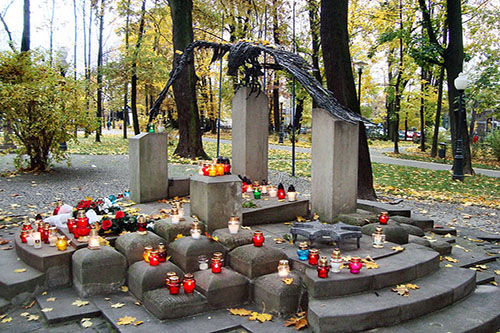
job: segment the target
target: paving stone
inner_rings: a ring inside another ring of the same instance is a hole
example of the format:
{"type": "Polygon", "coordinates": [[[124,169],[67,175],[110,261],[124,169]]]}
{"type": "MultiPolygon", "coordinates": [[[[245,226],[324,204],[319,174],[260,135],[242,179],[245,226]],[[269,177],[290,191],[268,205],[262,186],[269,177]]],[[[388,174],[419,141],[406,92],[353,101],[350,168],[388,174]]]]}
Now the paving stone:
{"type": "Polygon", "coordinates": [[[292,284],[285,284],[277,273],[270,274],[259,277],[253,283],[253,301],[261,311],[281,315],[290,314],[298,312],[299,300],[302,292],[301,287],[301,279],[298,274],[291,272],[288,277],[293,279],[292,284]]]}
{"type": "Polygon", "coordinates": [[[99,294],[107,294],[119,291],[124,284],[127,267],[126,259],[123,255],[114,249],[108,246],[104,246],[97,250],[91,250],[87,248],[78,250],[73,255],[72,261],[73,275],[73,284],[78,293],[82,297],[86,297],[99,294]]]}
{"type": "Polygon", "coordinates": [[[399,225],[394,224],[390,224],[382,225],[378,223],[371,223],[373,224],[368,224],[362,227],[362,233],[370,236],[374,233],[377,226],[381,226],[383,229],[386,236],[386,240],[393,243],[400,244],[408,244],[408,233],[406,229],[399,225]]]}
{"type": "Polygon", "coordinates": [[[230,234],[228,228],[224,228],[222,229],[218,229],[213,232],[212,236],[213,236],[218,238],[218,242],[222,244],[227,248],[231,250],[239,246],[250,244],[252,243],[253,231],[249,230],[245,230],[240,228],[237,234],[230,234]]]}
{"type": "Polygon", "coordinates": [[[500,307],[500,289],[492,286],[479,286],[472,295],[461,302],[445,309],[420,318],[391,327],[378,328],[375,332],[387,333],[412,332],[410,333],[425,332],[443,333],[450,332],[496,332],[500,327],[500,313],[498,310],[500,307]]]}
{"type": "Polygon", "coordinates": [[[71,288],[63,288],[61,289],[48,290],[46,295],[37,295],[36,300],[41,309],[48,308],[52,308],[52,311],[42,312],[43,315],[48,322],[50,324],[68,321],[82,318],[98,316],[100,311],[91,300],[79,297],[76,291],[71,288]],[[81,307],[71,304],[77,300],[86,301],[90,302],[88,304],[81,307]],[[50,300],[55,298],[55,302],[50,300]]]}
{"type": "Polygon", "coordinates": [[[184,294],[183,288],[178,295],[171,295],[167,288],[161,288],[144,293],[143,304],[149,311],[159,319],[169,319],[189,316],[207,311],[209,308],[206,299],[200,293],[195,290],[192,294],[184,294]]]}
{"type": "Polygon", "coordinates": [[[145,246],[151,246],[156,248],[160,242],[166,244],[166,240],[160,237],[154,233],[147,231],[147,233],[143,235],[136,232],[129,233],[119,236],[116,242],[116,249],[123,254],[126,258],[129,266],[135,262],[143,260],[143,252],[145,246]]]}
{"type": "MultiPolygon", "coordinates": [[[[184,219],[177,224],[172,224],[170,219],[165,219],[155,222],[154,228],[154,232],[158,235],[166,240],[167,244],[174,241],[178,234],[181,234],[185,236],[191,236],[190,232],[194,219],[185,215],[184,219]]],[[[200,226],[202,233],[206,230],[204,226],[201,222],[200,226]]]]}
{"type": "Polygon", "coordinates": [[[383,211],[387,211],[390,216],[400,216],[411,217],[411,210],[397,205],[392,205],[375,201],[359,199],[357,201],[357,208],[373,212],[377,214],[383,211]]]}
{"type": "Polygon", "coordinates": [[[337,216],[334,220],[334,222],[336,222],[340,221],[344,223],[356,226],[363,226],[372,223],[378,223],[378,218],[375,214],[371,213],[351,213],[349,214],[341,214],[337,216]]]}
{"type": "Polygon", "coordinates": [[[248,244],[239,247],[233,250],[229,254],[229,265],[235,270],[251,279],[264,275],[276,272],[279,260],[288,259],[287,255],[282,251],[276,248],[264,244],[262,247],[256,247],[252,244],[248,244]]]}
{"type": "Polygon", "coordinates": [[[483,240],[492,242],[496,242],[500,241],[500,235],[496,234],[495,234],[480,233],[476,235],[477,238],[483,240]]]}
{"type": "Polygon", "coordinates": [[[309,215],[309,200],[302,198],[298,198],[297,201],[290,202],[286,200],[280,201],[276,198],[265,198],[268,200],[251,200],[258,206],[255,208],[242,208],[242,224],[245,226],[249,226],[272,223],[286,222],[295,220],[297,216],[305,217],[309,215]]]}
{"type": "Polygon", "coordinates": [[[459,250],[455,249],[451,256],[459,261],[456,263],[450,263],[451,265],[466,268],[472,267],[479,264],[484,264],[496,261],[499,257],[498,255],[494,256],[487,255],[486,253],[473,251],[465,252],[463,250],[459,250]]]}
{"type": "Polygon", "coordinates": [[[430,242],[430,247],[442,255],[447,255],[452,253],[452,245],[447,242],[439,240],[438,240],[430,242]]]}
{"type": "Polygon", "coordinates": [[[389,224],[394,224],[404,228],[408,233],[410,235],[418,236],[421,237],[425,236],[425,235],[424,231],[420,228],[416,226],[404,223],[393,222],[389,221],[389,224]]]}
{"type": "Polygon", "coordinates": [[[205,236],[201,236],[201,238],[197,240],[193,239],[190,237],[183,237],[169,244],[169,253],[171,257],[170,260],[185,272],[194,272],[198,270],[198,255],[205,255],[210,259],[214,252],[222,252],[225,258],[226,249],[219,243],[209,239],[205,236]]]}
{"type": "Polygon", "coordinates": [[[430,247],[430,243],[429,240],[425,239],[424,238],[412,235],[409,235],[408,237],[408,241],[409,243],[413,243],[424,246],[429,247],[430,247]]]}
{"type": "Polygon", "coordinates": [[[163,262],[156,266],[152,266],[148,263],[144,261],[137,261],[129,267],[127,277],[129,289],[139,300],[142,300],[144,292],[161,288],[165,286],[166,273],[171,272],[176,272],[178,276],[183,276],[182,270],[174,264],[169,261],[163,262]]]}
{"type": "Polygon", "coordinates": [[[209,270],[199,271],[195,273],[196,289],[204,295],[212,308],[218,308],[233,307],[243,305],[249,301],[250,288],[248,279],[244,276],[230,269],[223,267],[220,273],[214,274],[209,270]]]}
{"type": "Polygon", "coordinates": [[[479,285],[489,284],[490,282],[495,281],[495,277],[494,273],[489,272],[485,271],[486,272],[477,271],[476,274],[476,284],[479,285]]]}
{"type": "Polygon", "coordinates": [[[411,224],[416,226],[420,228],[425,231],[427,231],[431,230],[434,226],[434,220],[428,217],[421,215],[413,213],[411,215],[412,222],[411,224]]]}
{"type": "Polygon", "coordinates": [[[434,227],[431,231],[436,234],[439,235],[443,235],[450,234],[454,236],[457,236],[457,230],[453,228],[443,227],[434,227]]]}
{"type": "Polygon", "coordinates": [[[75,249],[69,245],[66,251],[58,251],[56,247],[51,247],[47,244],[43,244],[42,248],[38,249],[21,242],[18,231],[15,237],[15,246],[17,255],[23,262],[41,272],[45,273],[46,285],[50,287],[66,286],[71,284],[71,257],[75,249]]]}
{"type": "MultiPolygon", "coordinates": [[[[235,319],[240,316],[230,315],[226,308],[223,310],[216,310],[200,314],[187,317],[170,320],[163,324],[175,325],[175,327],[169,328],[164,328],[163,332],[177,332],[181,333],[192,332],[214,333],[216,332],[251,333],[245,330],[239,330],[242,328],[235,319]]],[[[249,320],[245,317],[242,317],[247,321],[249,320]]]]}

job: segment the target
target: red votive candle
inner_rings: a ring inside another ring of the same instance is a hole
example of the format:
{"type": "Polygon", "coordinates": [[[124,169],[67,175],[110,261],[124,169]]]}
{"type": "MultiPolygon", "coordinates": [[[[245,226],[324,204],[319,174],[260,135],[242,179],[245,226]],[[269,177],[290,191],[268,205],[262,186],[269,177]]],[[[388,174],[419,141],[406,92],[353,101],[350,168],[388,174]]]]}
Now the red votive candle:
{"type": "Polygon", "coordinates": [[[309,250],[308,263],[311,265],[317,265],[319,260],[319,250],[314,248],[309,250]]]}
{"type": "Polygon", "coordinates": [[[212,273],[221,273],[221,269],[222,265],[221,260],[220,258],[212,258],[211,261],[211,265],[212,273]]]}
{"type": "Polygon", "coordinates": [[[180,284],[179,277],[177,276],[171,276],[169,279],[168,286],[170,294],[174,295],[179,294],[180,288],[180,284]]]}
{"type": "Polygon", "coordinates": [[[149,254],[149,263],[151,266],[155,266],[159,265],[159,258],[158,251],[151,251],[149,254]]]}
{"type": "Polygon", "coordinates": [[[20,236],[21,242],[23,243],[27,243],[27,230],[22,230],[20,236]]]}
{"type": "Polygon", "coordinates": [[[68,230],[70,233],[74,233],[73,232],[76,226],[75,219],[73,218],[68,218],[67,223],[68,230]]]}
{"type": "Polygon", "coordinates": [[[253,243],[255,247],[261,247],[263,244],[265,240],[265,239],[262,232],[260,231],[255,231],[253,236],[252,239],[253,243]]]}
{"type": "Polygon", "coordinates": [[[354,274],[358,274],[360,271],[362,267],[361,257],[352,257],[350,262],[349,263],[349,268],[351,273],[354,274]]]}
{"type": "Polygon", "coordinates": [[[183,282],[184,293],[187,294],[193,293],[194,290],[196,285],[196,282],[194,278],[194,275],[190,273],[186,273],[184,277],[183,282]]]}
{"type": "Polygon", "coordinates": [[[317,267],[318,277],[321,278],[327,278],[329,273],[330,267],[328,263],[328,260],[326,256],[321,257],[321,258],[317,267]]]}
{"type": "Polygon", "coordinates": [[[389,213],[387,212],[381,212],[379,216],[379,220],[380,224],[384,224],[384,225],[388,223],[389,219],[389,213]]]}

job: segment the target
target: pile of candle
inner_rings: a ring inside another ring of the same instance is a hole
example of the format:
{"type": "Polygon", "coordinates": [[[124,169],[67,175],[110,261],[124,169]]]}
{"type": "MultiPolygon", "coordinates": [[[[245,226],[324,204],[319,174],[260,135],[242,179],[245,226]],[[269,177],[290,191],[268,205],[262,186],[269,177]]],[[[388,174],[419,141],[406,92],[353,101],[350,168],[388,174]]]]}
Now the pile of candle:
{"type": "Polygon", "coordinates": [[[41,249],[43,243],[47,244],[51,247],[55,247],[59,250],[62,251],[66,250],[68,243],[65,236],[58,236],[57,228],[52,226],[48,223],[43,223],[41,216],[37,216],[37,218],[35,221],[35,228],[33,228],[32,224],[28,221],[23,222],[21,229],[20,238],[22,243],[26,243],[28,246],[32,246],[36,249],[41,249]]]}
{"type": "Polygon", "coordinates": [[[159,243],[157,249],[155,249],[151,246],[146,246],[144,247],[143,256],[144,261],[149,263],[152,266],[157,266],[162,262],[166,262],[167,252],[166,247],[163,243],[159,243]]]}
{"type": "Polygon", "coordinates": [[[189,294],[193,293],[196,285],[196,282],[193,274],[189,273],[185,274],[181,284],[180,279],[175,272],[168,272],[166,279],[166,285],[169,290],[170,294],[175,295],[179,294],[182,285],[185,294],[189,294]]]}
{"type": "Polygon", "coordinates": [[[229,158],[218,157],[213,159],[212,163],[200,163],[198,173],[200,175],[213,177],[220,176],[229,175],[231,170],[231,166],[229,158]]]}
{"type": "MultiPolygon", "coordinates": [[[[318,273],[318,277],[323,278],[328,277],[328,273],[331,269],[333,273],[339,273],[341,270],[343,262],[339,248],[335,248],[332,253],[330,260],[328,261],[327,257],[321,256],[320,258],[319,250],[313,248],[309,249],[309,246],[307,242],[301,242],[297,251],[298,259],[302,261],[306,261],[307,260],[309,264],[313,266],[317,266],[318,273]]],[[[359,257],[352,257],[348,265],[351,273],[354,274],[358,274],[362,267],[363,263],[359,257]]]]}

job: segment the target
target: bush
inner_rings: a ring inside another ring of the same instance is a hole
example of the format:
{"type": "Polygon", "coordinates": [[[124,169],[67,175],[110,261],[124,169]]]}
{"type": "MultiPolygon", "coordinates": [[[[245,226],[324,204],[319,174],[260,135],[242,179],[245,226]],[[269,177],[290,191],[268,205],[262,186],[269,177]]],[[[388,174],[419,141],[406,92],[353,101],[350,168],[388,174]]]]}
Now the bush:
{"type": "Polygon", "coordinates": [[[500,130],[498,129],[494,129],[496,130],[493,130],[487,135],[485,139],[485,143],[488,145],[491,150],[495,158],[499,161],[500,161],[500,130]]]}
{"type": "Polygon", "coordinates": [[[94,118],[85,111],[85,92],[82,82],[63,77],[45,64],[42,54],[30,51],[21,53],[4,52],[0,54],[0,115],[5,122],[9,124],[13,131],[17,145],[21,147],[18,151],[18,161],[23,161],[23,155],[29,156],[29,163],[28,170],[46,170],[49,165],[49,159],[61,160],[67,157],[60,147],[60,143],[76,140],[75,128],[93,129],[95,125],[94,118]]]}

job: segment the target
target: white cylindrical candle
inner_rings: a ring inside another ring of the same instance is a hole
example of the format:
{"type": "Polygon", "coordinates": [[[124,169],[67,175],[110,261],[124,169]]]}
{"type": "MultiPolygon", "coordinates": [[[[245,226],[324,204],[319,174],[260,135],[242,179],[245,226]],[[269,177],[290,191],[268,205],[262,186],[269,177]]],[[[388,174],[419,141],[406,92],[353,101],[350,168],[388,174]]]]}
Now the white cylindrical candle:
{"type": "Polygon", "coordinates": [[[287,193],[288,199],[288,201],[296,201],[297,193],[295,192],[289,192],[287,193]]]}
{"type": "Polygon", "coordinates": [[[185,217],[184,216],[184,208],[180,207],[182,208],[179,208],[178,213],[179,218],[185,217]]]}
{"type": "Polygon", "coordinates": [[[261,193],[263,194],[267,194],[268,192],[267,185],[262,185],[261,188],[261,193]]]}
{"type": "Polygon", "coordinates": [[[33,233],[34,243],[34,248],[36,248],[38,249],[42,247],[41,239],[41,235],[40,232],[35,232],[33,233]]]}
{"type": "Polygon", "coordinates": [[[237,234],[239,229],[239,225],[230,224],[228,225],[229,233],[232,234],[237,234]]]}
{"type": "Polygon", "coordinates": [[[273,187],[274,188],[270,188],[269,191],[269,196],[275,198],[273,197],[277,197],[277,190],[273,187]]]}
{"type": "Polygon", "coordinates": [[[201,235],[201,233],[200,229],[191,229],[191,237],[194,239],[200,239],[201,235]]]}
{"type": "Polygon", "coordinates": [[[31,233],[29,233],[27,237],[27,245],[32,246],[34,246],[35,240],[33,236],[33,232],[31,233]]]}
{"type": "Polygon", "coordinates": [[[342,259],[337,259],[331,258],[330,261],[330,265],[333,273],[339,273],[341,269],[342,263],[342,259]]]}
{"type": "Polygon", "coordinates": [[[171,219],[172,224],[178,224],[180,221],[180,216],[178,215],[173,215],[172,214],[171,219]]]}

